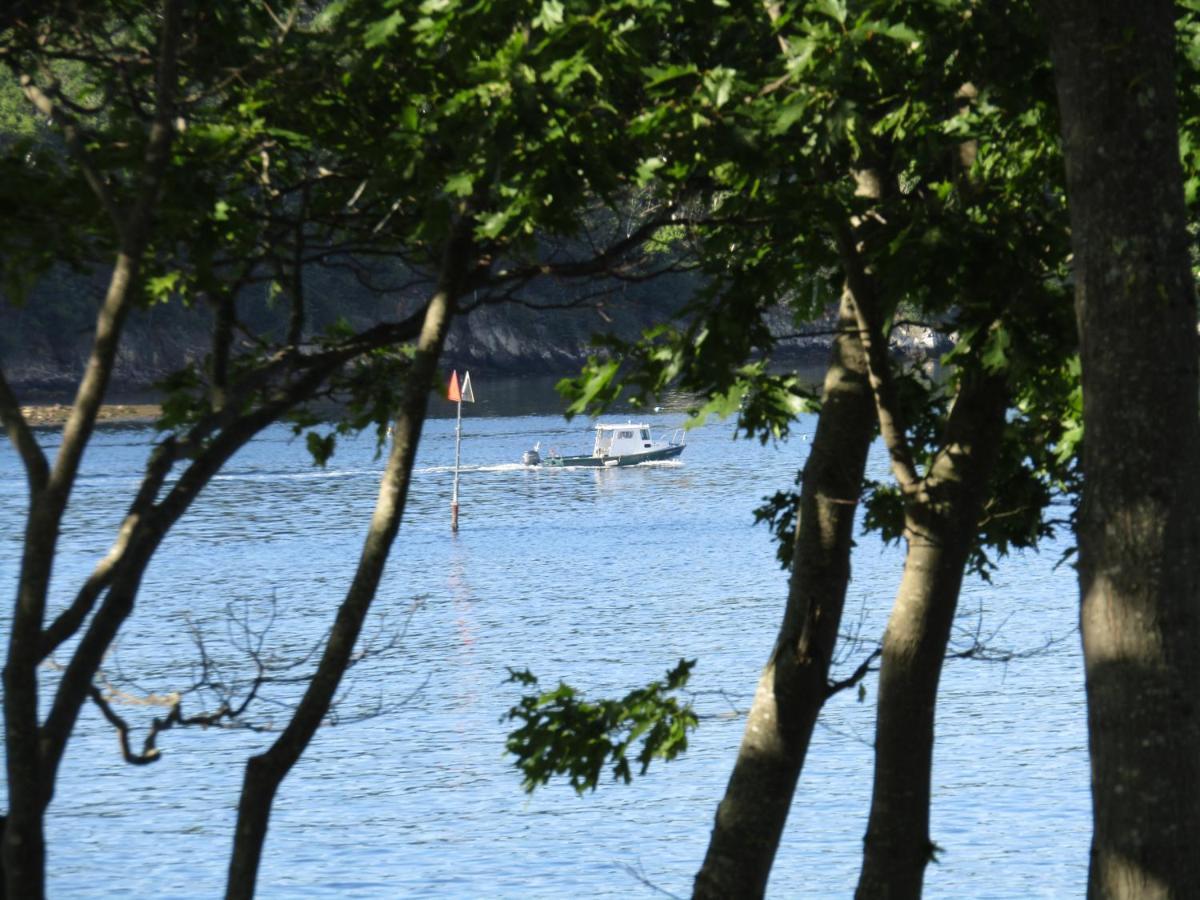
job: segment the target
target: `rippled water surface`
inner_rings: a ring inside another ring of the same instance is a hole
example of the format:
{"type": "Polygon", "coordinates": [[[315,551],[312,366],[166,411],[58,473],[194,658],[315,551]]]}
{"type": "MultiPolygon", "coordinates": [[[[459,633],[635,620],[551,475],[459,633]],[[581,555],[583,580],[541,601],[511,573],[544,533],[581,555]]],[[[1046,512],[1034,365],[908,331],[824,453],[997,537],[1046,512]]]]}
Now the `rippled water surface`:
{"type": "MultiPolygon", "coordinates": [[[[530,470],[517,465],[521,452],[539,440],[566,453],[590,449],[587,422],[566,423],[543,391],[509,383],[493,392],[482,378],[464,420],[461,531],[448,531],[455,423],[442,403],[425,429],[408,509],[368,628],[375,651],[353,670],[338,712],[351,722],[322,730],[278,797],[259,883],[261,897],[623,897],[688,894],[741,734],[741,718],[774,635],[787,587],[766,528],[752,526],[752,509],[766,496],[790,487],[807,451],[808,418],[787,445],[736,441],[727,422],[695,428],[680,462],[616,470],[530,470]],[[685,755],[627,786],[608,782],[584,797],[557,783],[528,796],[504,751],[505,712],[518,698],[505,667],[529,668],[549,684],[561,678],[590,693],[615,695],[659,677],[682,657],[698,659],[691,686],[702,721],[685,755]]],[[[1003,664],[956,660],[947,665],[939,704],[932,834],[942,853],[927,873],[927,897],[1080,897],[1084,891],[1088,829],[1088,779],[1073,572],[1055,567],[1061,545],[1004,561],[990,585],[967,580],[959,624],[1001,648],[1023,650],[1063,638],[1040,655],[1003,664]]],[[[156,558],[108,669],[130,693],[175,690],[189,683],[198,661],[194,629],[227,676],[245,670],[246,658],[229,647],[231,613],[274,623],[263,639],[264,658],[303,660],[323,635],[353,571],[383,465],[368,438],[344,442],[326,470],[316,469],[287,429],[274,427],[239,454],[174,531],[156,558]]],[[[88,708],[70,747],[49,818],[50,892],[53,897],[212,897],[220,895],[244,760],[272,737],[247,731],[177,730],[160,736],[161,761],[138,769],[121,763],[112,731],[88,708]]],[[[771,896],[849,897],[856,877],[870,789],[874,683],[868,679],[865,703],[849,692],[832,700],[817,732],[772,879],[771,896]]],[[[60,605],[104,550],[144,466],[151,428],[111,426],[98,432],[70,508],[54,583],[60,605]]],[[[847,619],[870,640],[879,635],[899,577],[900,552],[864,535],[856,552],[847,619]]],[[[0,581],[12,597],[25,501],[23,476],[10,445],[0,442],[0,581]]],[[[674,428],[683,416],[670,410],[646,416],[656,428],[674,428]]],[[[258,709],[262,722],[287,715],[282,706],[258,709]]],[[[883,478],[887,463],[877,447],[870,465],[883,478]]],[[[120,711],[142,724],[147,711],[130,705],[120,711]]],[[[293,689],[283,684],[271,695],[283,704],[293,689]]],[[[859,662],[863,651],[842,661],[843,675],[859,662]]]]}

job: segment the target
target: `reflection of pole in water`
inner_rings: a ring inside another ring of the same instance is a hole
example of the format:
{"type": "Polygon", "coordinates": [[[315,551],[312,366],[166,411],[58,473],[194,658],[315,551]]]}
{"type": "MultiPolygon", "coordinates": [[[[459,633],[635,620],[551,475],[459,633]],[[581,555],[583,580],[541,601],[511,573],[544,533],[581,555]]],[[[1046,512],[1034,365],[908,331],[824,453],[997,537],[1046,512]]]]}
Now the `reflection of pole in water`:
{"type": "MultiPolygon", "coordinates": [[[[453,540],[449,542],[449,558],[447,562],[446,592],[451,603],[454,635],[445,635],[445,643],[454,675],[450,685],[449,701],[456,710],[469,710],[482,708],[491,702],[495,676],[494,670],[489,668],[484,672],[486,660],[480,658],[477,645],[474,591],[468,576],[468,568],[471,562],[469,541],[453,540]]],[[[474,736],[474,715],[457,714],[452,717],[451,729],[464,741],[474,736]]]]}
{"type": "Polygon", "coordinates": [[[466,373],[460,389],[456,370],[452,370],[448,393],[448,399],[457,402],[457,409],[455,435],[455,462],[454,467],[451,512],[451,524],[452,532],[457,532],[458,528],[459,507],[458,496],[459,476],[461,453],[461,435],[462,405],[463,401],[474,402],[473,392],[469,372],[466,373]]]}
{"type": "Polygon", "coordinates": [[[476,639],[472,625],[473,611],[472,592],[466,576],[464,561],[464,552],[458,543],[454,542],[451,548],[451,557],[448,575],[448,587],[455,609],[455,623],[462,646],[468,650],[473,650],[476,639]]]}

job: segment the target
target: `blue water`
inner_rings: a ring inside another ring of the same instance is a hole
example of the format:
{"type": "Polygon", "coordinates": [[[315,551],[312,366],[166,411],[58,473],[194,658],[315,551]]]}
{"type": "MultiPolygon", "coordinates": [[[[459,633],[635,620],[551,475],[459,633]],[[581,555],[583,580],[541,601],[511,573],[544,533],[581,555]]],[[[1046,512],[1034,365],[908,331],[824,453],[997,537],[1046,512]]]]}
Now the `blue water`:
{"type": "MultiPolygon", "coordinates": [[[[352,672],[337,711],[344,723],[322,730],[278,797],[259,883],[261,897],[651,897],[659,890],[687,896],[741,735],[742,717],[777,627],[787,587],[766,528],[752,526],[752,509],[766,496],[792,485],[814,423],[805,418],[787,445],[735,441],[730,423],[712,423],[692,431],[681,462],[617,470],[528,470],[515,463],[537,439],[567,452],[591,446],[586,421],[565,423],[552,399],[468,406],[464,423],[461,531],[448,530],[454,423],[440,404],[423,437],[409,507],[367,630],[371,652],[352,672]],[[659,677],[682,657],[698,659],[691,686],[702,721],[685,755],[627,786],[608,782],[582,798],[560,783],[526,796],[504,748],[505,712],[520,696],[505,667],[529,668],[550,685],[560,678],[592,694],[619,694],[659,677]]],[[[1088,772],[1074,572],[1055,567],[1062,545],[1005,560],[991,585],[968,579],[959,623],[967,633],[981,627],[994,646],[1022,650],[1064,638],[1040,654],[1006,663],[950,662],[939,701],[932,834],[943,853],[926,875],[927,897],[1058,897],[1084,894],[1089,823],[1088,772]]],[[[137,696],[184,688],[198,665],[194,629],[229,681],[249,672],[229,610],[255,624],[275,616],[260,653],[272,666],[305,658],[324,635],[354,567],[383,466],[369,438],[343,442],[328,469],[313,469],[302,443],[282,427],[269,430],[234,459],[168,539],[148,573],[138,605],[106,667],[115,682],[137,696]]],[[[87,708],[68,752],[48,823],[51,897],[215,897],[221,893],[244,760],[272,735],[231,730],[174,730],[159,736],[162,760],[145,768],[122,763],[114,735],[95,710],[87,708]]],[[[865,703],[849,692],[830,701],[817,732],[771,881],[771,897],[849,897],[856,879],[870,791],[874,684],[869,678],[865,703]]],[[[56,609],[65,603],[109,540],[143,468],[151,429],[110,426],[97,433],[69,512],[54,580],[56,609]]],[[[846,623],[869,642],[879,637],[898,581],[901,553],[864,535],[856,552],[846,623]]],[[[10,445],[0,441],[0,582],[12,596],[25,500],[23,475],[10,445]]],[[[259,723],[280,722],[297,686],[281,682],[255,714],[259,723]]],[[[638,418],[672,429],[682,416],[671,408],[638,418]]],[[[122,704],[121,713],[141,725],[161,709],[122,704]]],[[[840,662],[844,675],[868,652],[859,648],[840,662]]],[[[185,713],[212,707],[203,697],[187,697],[185,713]]],[[[870,467],[883,478],[887,461],[876,447],[870,467]]]]}

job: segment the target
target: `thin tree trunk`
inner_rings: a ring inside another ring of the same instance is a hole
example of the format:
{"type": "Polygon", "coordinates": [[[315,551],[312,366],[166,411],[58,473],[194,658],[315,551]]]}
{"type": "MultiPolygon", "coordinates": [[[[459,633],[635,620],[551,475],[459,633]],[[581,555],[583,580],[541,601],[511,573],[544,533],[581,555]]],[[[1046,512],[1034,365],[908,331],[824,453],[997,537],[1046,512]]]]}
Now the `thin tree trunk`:
{"type": "Polygon", "coordinates": [[[853,303],[849,293],[843,296],[837,337],[824,384],[824,401],[803,476],[787,606],[772,655],[758,683],[739,753],[724,798],[719,806],[706,858],[695,880],[695,898],[755,897],[763,895],[819,712],[828,694],[828,676],[849,579],[853,524],[874,424],[874,409],[853,303]]]}
{"type": "Polygon", "coordinates": [[[904,573],[884,639],[879,688],[873,793],[857,897],[919,898],[924,870],[933,850],[928,828],[935,710],[938,684],[966,563],[975,535],[1003,430],[1008,397],[1005,373],[962,372],[956,397],[942,433],[940,447],[922,478],[906,430],[883,334],[884,314],[852,228],[846,222],[836,228],[839,251],[856,306],[880,428],[903,501],[907,550],[904,573]]]}
{"type": "MultiPolygon", "coordinates": [[[[92,612],[96,612],[70,656],[37,737],[38,753],[36,777],[21,783],[30,793],[21,802],[34,802],[33,787],[40,789],[42,813],[52,800],[59,766],[83,703],[89,697],[94,675],[122,623],[132,611],[145,569],[162,539],[228,459],[265,427],[317,390],[337,368],[369,349],[417,337],[424,322],[424,311],[399,322],[376,326],[341,347],[308,359],[302,372],[274,392],[269,399],[233,419],[218,413],[197,424],[181,443],[172,438],[160,444],[152,456],[145,477],[109,553],[98,564],[69,607],[39,633],[38,646],[28,665],[36,666],[77,633],[92,612]],[[174,463],[184,454],[185,445],[196,453],[161,501],[155,501],[174,463]]],[[[19,406],[0,373],[0,414],[21,451],[29,474],[31,496],[43,490],[47,479],[44,457],[20,414],[19,406]]]]}
{"type": "MultiPolygon", "coordinates": [[[[21,784],[40,789],[42,814],[53,798],[58,768],[82,706],[88,698],[94,675],[123,622],[132,611],[145,569],[166,534],[230,457],[264,428],[315,391],[332,372],[367,349],[418,336],[425,317],[421,312],[401,322],[378,326],[360,335],[361,341],[311,360],[305,371],[256,408],[218,426],[215,419],[198,425],[183,442],[194,448],[203,445],[161,501],[154,502],[181,451],[174,438],[160,444],[150,460],[147,473],[112,548],[80,590],[72,604],[41,632],[32,665],[36,666],[78,632],[100,598],[104,598],[70,656],[37,737],[39,755],[36,776],[21,784]]],[[[26,455],[32,495],[45,480],[45,464],[20,414],[19,407],[0,373],[0,413],[26,455]]]]}
{"type": "Polygon", "coordinates": [[[972,546],[1004,424],[1007,396],[1003,376],[979,375],[961,388],[948,423],[944,447],[906,506],[907,551],[904,572],[884,638],[879,685],[873,792],[857,898],[919,898],[924,870],[934,848],[929,835],[930,791],[937,691],[968,555],[972,546]]]}
{"type": "Polygon", "coordinates": [[[1083,491],[1077,529],[1094,821],[1089,877],[1089,897],[1194,897],[1200,885],[1200,663],[1200,433],[1196,298],[1189,260],[1178,143],[1174,30],[1175,4],[1162,0],[1139,3],[1046,1],[1063,136],[1075,260],[1076,310],[1080,333],[1084,408],[1083,491]]]}
{"type": "Polygon", "coordinates": [[[141,248],[119,254],[99,316],[92,352],[60,444],[60,450],[45,486],[31,494],[17,596],[3,676],[6,754],[9,812],[4,834],[4,871],[10,895],[33,899],[44,895],[45,849],[43,822],[46,799],[51,790],[41,759],[38,669],[41,663],[42,632],[53,562],[56,554],[60,525],[84,450],[88,442],[107,387],[123,325],[136,286],[141,248]]]}
{"type": "MultiPolygon", "coordinates": [[[[45,868],[44,811],[52,787],[41,758],[38,675],[47,598],[61,521],[108,385],[126,317],[138,285],[140,266],[174,134],[175,89],[181,0],[168,0],[163,6],[157,52],[155,118],[149,127],[138,192],[127,213],[120,212],[107,183],[96,171],[69,114],[61,117],[68,151],[113,222],[119,247],[106,295],[98,314],[91,351],[52,466],[46,474],[31,447],[21,448],[39,473],[35,480],[31,469],[29,510],[7,657],[3,672],[6,766],[9,806],[1,850],[7,894],[31,900],[44,896],[45,868]]],[[[22,86],[28,99],[44,114],[57,117],[60,108],[31,82],[22,86]]]]}
{"type": "Polygon", "coordinates": [[[328,711],[347,666],[376,590],[402,517],[430,392],[436,383],[438,359],[469,267],[470,238],[460,234],[449,239],[438,287],[430,302],[394,427],[393,443],[356,574],[340,607],[318,667],[288,725],[270,748],[248,760],[239,805],[226,891],[227,900],[248,900],[253,897],[274,798],[280,785],[302,755],[328,711]]]}

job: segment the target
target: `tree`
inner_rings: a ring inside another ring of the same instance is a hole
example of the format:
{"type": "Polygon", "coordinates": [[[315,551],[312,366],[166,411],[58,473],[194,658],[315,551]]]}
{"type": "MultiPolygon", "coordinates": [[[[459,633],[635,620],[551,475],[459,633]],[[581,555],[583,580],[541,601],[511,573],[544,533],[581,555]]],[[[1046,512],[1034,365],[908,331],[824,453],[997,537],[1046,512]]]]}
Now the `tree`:
{"type": "MultiPolygon", "coordinates": [[[[758,355],[768,358],[775,341],[765,317],[779,305],[789,310],[800,325],[821,314],[828,299],[828,247],[807,229],[809,179],[788,171],[791,149],[776,134],[778,102],[754,98],[765,84],[777,91],[780,74],[777,39],[762,8],[753,2],[730,10],[723,18],[692,23],[675,38],[683,51],[671,65],[649,73],[657,103],[652,121],[663,145],[651,187],[676,197],[698,193],[696,222],[671,231],[673,249],[696,259],[708,282],[702,294],[685,311],[687,327],[654,329],[638,346],[608,341],[612,352],[568,386],[577,411],[602,412],[626,391],[641,403],[671,385],[704,397],[692,414],[697,418],[735,412],[746,436],[786,437],[790,420],[803,408],[806,389],[791,375],[771,375],[758,355]],[[805,211],[792,216],[782,211],[797,207],[805,211]]],[[[830,692],[828,678],[847,584],[852,530],[874,416],[851,297],[844,297],[821,406],[821,416],[804,472],[798,526],[789,556],[793,567],[787,609],[772,656],[759,683],[736,768],[718,814],[712,846],[697,885],[698,895],[763,890],[817,714],[830,692]]]]}
{"type": "Polygon", "coordinates": [[[1200,828],[1200,713],[1194,700],[1200,690],[1200,588],[1197,549],[1200,544],[1197,318],[1179,149],[1174,3],[1129,4],[1057,1],[1044,3],[1057,84],[1075,260],[1075,305],[1081,348],[1085,439],[1082,458],[1083,493],[1078,525],[1081,625],[1086,674],[1094,823],[1089,874],[1089,897],[1188,896],[1200,881],[1200,864],[1190,844],[1200,828]]]}
{"type": "Polygon", "coordinates": [[[396,414],[394,438],[358,569],[342,603],[318,665],[298,706],[280,735],[266,752],[251,757],[247,764],[230,864],[227,898],[250,898],[254,895],[256,876],[274,797],[280,784],[304,751],[329,710],[353,652],[382,575],[387,556],[400,525],[430,390],[437,379],[439,355],[452,317],[454,305],[472,271],[465,265],[471,247],[467,228],[460,226],[447,247],[442,279],[427,308],[401,404],[396,414]]]}
{"type": "Polygon", "coordinates": [[[582,212],[597,201],[609,206],[626,195],[643,155],[625,130],[642,108],[640,68],[660,47],[664,24],[678,15],[664,6],[645,8],[635,28],[623,3],[596,9],[589,3],[539,8],[523,2],[499,3],[491,7],[431,9],[411,23],[384,2],[343,3],[325,22],[334,35],[345,117],[316,141],[368,162],[358,175],[378,199],[393,242],[407,258],[414,248],[432,247],[438,254],[437,287],[429,302],[394,426],[394,442],[356,576],[345,597],[315,675],[290,722],[270,748],[247,763],[226,896],[252,897],[274,794],[311,739],[337,691],[401,520],[429,392],[435,383],[439,355],[451,320],[468,291],[511,293],[536,275],[583,277],[601,274],[652,235],[663,221],[661,209],[619,235],[612,245],[578,255],[545,246],[545,241],[578,235],[582,212]],[[364,104],[373,111],[370,124],[355,128],[356,111],[364,104]],[[446,53],[465,62],[462,70],[446,70],[446,53]],[[406,136],[397,143],[393,123],[406,136]]]}
{"type": "Polygon", "coordinates": [[[57,767],[105,652],[133,608],[146,567],[167,532],[233,453],[273,421],[292,421],[320,462],[333,452],[337,431],[376,427],[381,442],[393,414],[396,436],[363,555],[307,694],[274,748],[250,761],[228,886],[232,896],[250,895],[275,790],[310,740],[342,676],[403,513],[406,490],[445,331],[468,291],[493,302],[541,275],[595,277],[657,229],[653,221],[623,230],[609,246],[564,248],[544,239],[576,235],[585,212],[613,206],[626,195],[641,157],[624,132],[641,84],[639,66],[662,45],[659,17],[627,29],[625,7],[548,9],[517,2],[469,9],[441,8],[410,22],[385,3],[346,3],[310,18],[299,5],[281,20],[268,8],[166,1],[160,11],[116,0],[84,14],[72,8],[14,18],[4,36],[3,59],[28,97],[58,128],[62,143],[25,141],[6,149],[14,194],[45,186],[44,232],[5,230],[0,241],[27,252],[4,258],[19,283],[60,262],[90,264],[116,253],[109,296],[100,313],[93,354],[52,469],[6,383],[0,378],[0,415],[29,472],[31,508],[4,685],[11,811],[5,834],[8,886],[16,896],[38,897],[44,889],[43,814],[53,795],[57,767]],[[212,311],[213,350],[208,360],[170,378],[158,442],[115,544],[74,598],[48,625],[49,575],[60,521],[103,396],[129,308],[172,294],[212,311]],[[355,331],[341,325],[319,335],[308,327],[304,273],[310,264],[386,258],[415,285],[435,285],[415,315],[355,331]],[[289,310],[285,328],[256,332],[241,314],[247,288],[268,279],[289,310]],[[39,721],[39,662],[76,635],[82,636],[56,686],[47,719],[39,721]],[[322,433],[308,402],[327,394],[345,405],[334,433],[322,433]],[[77,203],[79,181],[91,186],[91,205],[77,203]],[[80,75],[79,90],[64,88],[63,70],[80,75]],[[471,65],[447,71],[446,53],[471,65]]]}
{"type": "MultiPolygon", "coordinates": [[[[1048,191],[1054,167],[1045,61],[988,44],[999,31],[1030,29],[1029,10],[1022,5],[968,16],[939,5],[812,5],[776,12],[780,54],[771,68],[733,52],[720,60],[732,96],[744,98],[725,120],[741,124],[740,142],[693,130],[688,136],[706,143],[693,177],[717,177],[714,220],[699,243],[713,283],[684,332],[651,334],[640,348],[627,348],[637,395],[675,379],[712,400],[696,412],[736,410],[746,430],[785,434],[794,386],[746,359],[749,352],[769,356],[775,340],[763,323],[763,310],[784,297],[800,321],[816,312],[808,296],[829,297],[838,277],[847,281],[849,326],[868,351],[872,389],[901,487],[872,486],[867,521],[909,546],[905,580],[885,642],[875,809],[869,830],[864,886],[882,879],[917,890],[929,854],[928,813],[936,690],[965,566],[987,572],[986,545],[998,552],[1034,543],[1047,529],[1039,513],[1049,498],[1068,425],[1058,404],[1072,344],[1058,295],[1065,248],[1062,207],[1048,191]],[[895,369],[885,349],[888,328],[903,307],[961,334],[946,384],[895,369]],[[1019,412],[1005,416],[1019,395],[1019,412]]],[[[816,716],[832,688],[827,679],[849,561],[849,533],[833,529],[806,504],[822,491],[817,444],[804,475],[796,547],[823,534],[816,555],[794,554],[788,612],[748,718],[745,737],[696,886],[698,897],[763,892],[816,716]]],[[[839,442],[841,504],[854,503],[862,470],[854,440],[839,442]]],[[[618,372],[610,364],[574,385],[581,399],[613,399],[618,372]]],[[[689,111],[687,91],[712,74],[677,72],[669,99],[689,111]]],[[[769,515],[790,527],[787,498],[776,498],[769,515]]],[[[821,426],[843,421],[844,407],[822,410],[821,426]]],[[[668,153],[664,173],[681,165],[668,153]]]]}
{"type": "MultiPolygon", "coordinates": [[[[38,665],[44,657],[45,632],[43,624],[56,538],[78,467],[99,409],[118,345],[122,323],[134,299],[153,214],[175,132],[180,35],[182,28],[180,3],[165,4],[160,29],[149,37],[153,55],[141,65],[154,99],[152,120],[141,136],[142,161],[128,196],[115,198],[113,188],[96,169],[72,111],[62,109],[29,73],[20,75],[25,94],[43,114],[61,118],[64,141],[116,233],[118,247],[108,290],[98,318],[92,354],[63,435],[62,444],[53,468],[47,462],[7,385],[0,381],[0,411],[10,438],[24,461],[29,481],[30,505],[18,593],[4,674],[7,766],[10,801],[3,852],[8,891],[15,896],[39,897],[43,892],[44,856],[42,813],[51,796],[52,775],[82,698],[54,710],[44,729],[40,728],[38,665]]],[[[9,48],[5,60],[16,69],[20,62],[9,48]]]]}
{"type": "Polygon", "coordinates": [[[802,474],[786,609],[771,656],[759,680],[729,784],[717,810],[713,834],[696,884],[696,896],[721,895],[734,885],[749,892],[763,892],[820,711],[831,692],[829,679],[849,579],[853,531],[869,444],[874,434],[874,410],[853,300],[848,294],[842,301],[836,337],[824,383],[820,415],[802,474]]]}
{"type": "MultiPolygon", "coordinates": [[[[16,222],[4,230],[5,266],[15,285],[25,283],[55,264],[96,265],[112,254],[110,284],[98,315],[92,353],[52,466],[7,384],[0,376],[0,416],[28,471],[30,509],[5,675],[6,738],[10,807],[5,833],[6,878],[12,895],[36,897],[44,891],[43,815],[53,796],[58,766],[106,649],[133,608],[146,566],[165,535],[229,457],[268,424],[292,412],[351,364],[419,332],[421,316],[355,334],[334,335],[310,353],[301,353],[297,329],[274,342],[254,340],[250,351],[231,361],[235,298],[245,276],[282,247],[269,233],[254,240],[271,251],[245,256],[239,246],[255,223],[218,224],[247,191],[270,206],[269,168],[246,179],[243,154],[260,159],[277,144],[230,101],[230,72],[255,85],[280,65],[280,52],[295,23],[240,4],[208,5],[201,11],[172,0],[155,9],[119,3],[17,16],[4,34],[3,60],[32,106],[56,128],[60,140],[26,139],[6,148],[7,190],[26,200],[33,229],[16,222]],[[56,609],[50,602],[49,578],[63,516],[106,389],[129,310],[173,290],[185,272],[227,312],[217,317],[211,366],[177,378],[161,426],[164,432],[112,547],[70,602],[56,609]],[[44,720],[39,710],[41,661],[78,636],[67,666],[54,686],[44,720]],[[224,282],[221,268],[236,256],[244,274],[224,282]]],[[[360,411],[380,395],[368,390],[351,399],[360,411]]]]}

